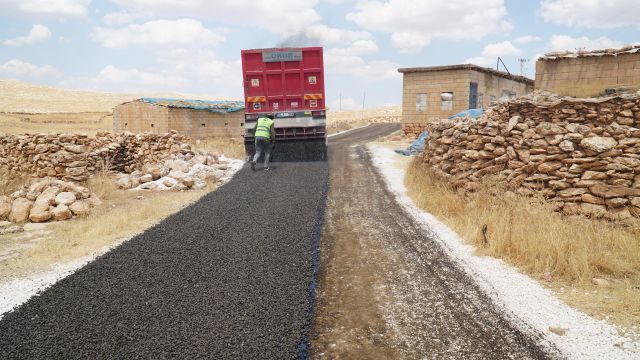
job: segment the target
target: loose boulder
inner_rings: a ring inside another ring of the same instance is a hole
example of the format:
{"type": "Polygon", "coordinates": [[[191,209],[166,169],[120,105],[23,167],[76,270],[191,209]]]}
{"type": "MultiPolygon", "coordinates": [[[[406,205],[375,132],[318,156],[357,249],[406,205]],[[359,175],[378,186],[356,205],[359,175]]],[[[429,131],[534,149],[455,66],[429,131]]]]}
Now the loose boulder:
{"type": "Polygon", "coordinates": [[[25,198],[19,198],[14,200],[12,205],[11,212],[9,216],[9,221],[16,223],[22,223],[26,222],[29,218],[30,211],[33,206],[33,202],[25,198]]]}

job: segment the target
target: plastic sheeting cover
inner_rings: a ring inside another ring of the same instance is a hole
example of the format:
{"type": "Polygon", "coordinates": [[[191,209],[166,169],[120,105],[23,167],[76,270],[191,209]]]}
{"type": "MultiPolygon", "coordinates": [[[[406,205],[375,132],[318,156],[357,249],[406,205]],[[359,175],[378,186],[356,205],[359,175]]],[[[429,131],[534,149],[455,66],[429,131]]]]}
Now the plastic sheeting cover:
{"type": "Polygon", "coordinates": [[[395,152],[406,156],[412,156],[421,152],[424,150],[424,146],[427,136],[428,138],[429,133],[428,131],[424,131],[419,135],[418,139],[411,144],[408,149],[404,150],[400,149],[396,149],[395,152]]]}
{"type": "Polygon", "coordinates": [[[469,109],[456,114],[448,118],[449,119],[466,118],[464,117],[478,118],[482,116],[485,110],[481,109],[469,109]]]}
{"type": "Polygon", "coordinates": [[[161,98],[140,98],[141,101],[162,106],[178,108],[186,108],[200,110],[205,110],[218,113],[229,113],[243,110],[245,109],[244,102],[232,101],[219,101],[203,100],[183,99],[161,98]]]}

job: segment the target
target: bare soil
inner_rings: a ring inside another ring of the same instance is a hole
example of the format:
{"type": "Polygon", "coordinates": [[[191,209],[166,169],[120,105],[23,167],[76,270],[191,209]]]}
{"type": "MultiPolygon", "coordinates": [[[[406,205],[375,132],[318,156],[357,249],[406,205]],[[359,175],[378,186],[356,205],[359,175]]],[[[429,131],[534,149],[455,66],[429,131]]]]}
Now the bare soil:
{"type": "Polygon", "coordinates": [[[478,287],[444,252],[437,243],[404,213],[371,163],[363,143],[397,130],[397,125],[372,125],[330,139],[330,187],[327,210],[321,239],[321,267],[312,345],[312,358],[370,359],[408,358],[467,359],[543,359],[553,357],[548,353],[556,351],[541,349],[536,334],[526,334],[515,328],[478,287]]]}

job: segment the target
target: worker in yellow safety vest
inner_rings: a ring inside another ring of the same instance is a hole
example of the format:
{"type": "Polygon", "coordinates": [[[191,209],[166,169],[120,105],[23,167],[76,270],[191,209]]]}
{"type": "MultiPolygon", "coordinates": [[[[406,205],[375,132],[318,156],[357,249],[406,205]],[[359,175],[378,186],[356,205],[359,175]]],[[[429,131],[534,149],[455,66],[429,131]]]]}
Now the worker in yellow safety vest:
{"type": "Polygon", "coordinates": [[[251,169],[255,171],[255,166],[263,152],[265,154],[264,161],[264,170],[270,170],[269,165],[269,161],[272,149],[275,145],[275,132],[273,116],[274,115],[268,114],[257,120],[256,126],[254,130],[255,144],[255,154],[251,162],[251,169]]]}

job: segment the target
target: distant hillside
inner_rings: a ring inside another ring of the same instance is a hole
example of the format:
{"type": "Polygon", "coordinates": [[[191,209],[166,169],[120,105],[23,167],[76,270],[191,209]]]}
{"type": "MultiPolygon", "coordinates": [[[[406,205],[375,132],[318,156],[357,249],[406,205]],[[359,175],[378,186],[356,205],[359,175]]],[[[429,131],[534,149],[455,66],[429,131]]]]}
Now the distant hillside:
{"type": "Polygon", "coordinates": [[[114,93],[69,90],[40,85],[31,84],[14,80],[6,80],[0,79],[0,112],[50,113],[59,112],[71,113],[86,112],[111,112],[114,107],[121,103],[142,97],[194,98],[208,100],[225,100],[227,99],[215,98],[206,96],[174,93],[138,94],[114,93]]]}

